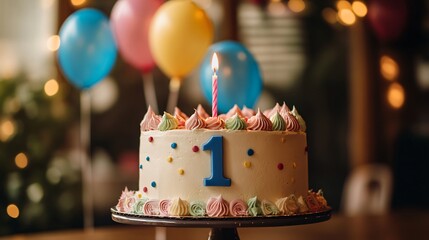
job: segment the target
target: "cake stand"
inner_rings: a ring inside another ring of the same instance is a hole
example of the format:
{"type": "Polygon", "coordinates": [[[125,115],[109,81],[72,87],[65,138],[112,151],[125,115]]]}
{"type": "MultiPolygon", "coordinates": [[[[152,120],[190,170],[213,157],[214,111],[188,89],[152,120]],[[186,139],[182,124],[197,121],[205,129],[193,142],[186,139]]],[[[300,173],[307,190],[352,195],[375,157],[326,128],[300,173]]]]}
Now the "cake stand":
{"type": "Polygon", "coordinates": [[[113,220],[119,223],[137,225],[143,225],[161,227],[183,227],[206,228],[211,228],[208,240],[240,240],[237,230],[238,227],[263,227],[286,226],[308,224],[321,222],[329,220],[331,216],[331,209],[318,212],[287,216],[272,216],[244,217],[207,218],[180,217],[145,216],[118,212],[116,209],[112,208],[111,211],[113,220]]]}

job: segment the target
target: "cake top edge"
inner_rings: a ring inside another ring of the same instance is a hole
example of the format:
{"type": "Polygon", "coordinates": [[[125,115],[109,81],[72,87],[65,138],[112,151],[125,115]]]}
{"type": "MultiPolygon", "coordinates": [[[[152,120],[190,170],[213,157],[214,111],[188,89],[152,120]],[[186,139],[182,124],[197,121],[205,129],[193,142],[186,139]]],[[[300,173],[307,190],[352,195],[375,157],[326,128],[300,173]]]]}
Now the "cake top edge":
{"type": "Polygon", "coordinates": [[[259,109],[256,111],[245,106],[241,109],[236,105],[225,114],[217,116],[210,116],[199,103],[191,116],[186,115],[177,106],[172,114],[164,112],[162,116],[155,113],[150,106],[140,124],[141,132],[154,130],[167,131],[181,129],[193,130],[198,129],[221,130],[242,130],[265,131],[306,132],[306,125],[304,120],[294,105],[291,111],[284,101],[282,105],[277,103],[273,108],[262,111],[259,109]]]}

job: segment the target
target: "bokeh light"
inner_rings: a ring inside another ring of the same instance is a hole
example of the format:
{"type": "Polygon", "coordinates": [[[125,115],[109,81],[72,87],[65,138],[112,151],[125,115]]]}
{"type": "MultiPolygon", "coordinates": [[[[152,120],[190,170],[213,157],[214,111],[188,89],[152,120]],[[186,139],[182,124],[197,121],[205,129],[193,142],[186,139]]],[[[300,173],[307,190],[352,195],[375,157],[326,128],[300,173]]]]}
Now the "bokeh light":
{"type": "Polygon", "coordinates": [[[22,153],[18,153],[15,157],[15,162],[16,166],[22,169],[26,167],[27,167],[28,163],[28,159],[26,155],[25,154],[25,153],[20,152],[22,153]]]}
{"type": "Polygon", "coordinates": [[[268,13],[273,16],[282,16],[286,14],[287,12],[287,10],[285,6],[282,2],[278,1],[272,1],[268,4],[267,9],[268,13]]]}
{"type": "Polygon", "coordinates": [[[58,93],[59,89],[59,85],[56,79],[50,79],[45,83],[44,88],[45,94],[48,96],[53,96],[58,93]]]}
{"type": "Polygon", "coordinates": [[[19,208],[14,204],[10,204],[7,206],[7,210],[6,210],[9,217],[14,218],[18,218],[19,216],[19,208]]]}
{"type": "Polygon", "coordinates": [[[36,203],[40,202],[44,195],[44,192],[42,186],[38,183],[34,183],[30,185],[27,188],[26,192],[28,197],[32,202],[36,203]]]}
{"type": "Polygon", "coordinates": [[[344,8],[344,9],[339,10],[338,15],[341,24],[348,26],[353,25],[356,21],[356,17],[352,11],[352,10],[344,8]]]}
{"type": "Polygon", "coordinates": [[[359,17],[365,17],[368,11],[367,7],[363,2],[359,1],[354,1],[352,4],[352,8],[353,12],[359,17]]]}
{"type": "Polygon", "coordinates": [[[119,91],[118,87],[116,83],[112,77],[106,77],[105,79],[93,87],[90,91],[92,96],[96,96],[98,97],[91,98],[91,106],[93,111],[97,113],[101,113],[106,111],[109,109],[116,103],[119,96],[119,91]]]}
{"type": "Polygon", "coordinates": [[[387,100],[390,106],[395,109],[400,109],[403,105],[405,101],[405,93],[404,89],[400,84],[395,82],[390,85],[387,92],[387,100]]]}
{"type": "Polygon", "coordinates": [[[54,36],[50,36],[47,41],[47,47],[50,51],[54,51],[53,52],[58,50],[60,46],[60,39],[59,35],[52,35],[54,36]]]}
{"type": "Polygon", "coordinates": [[[58,168],[54,167],[49,167],[46,173],[46,177],[48,181],[52,184],[57,184],[61,181],[62,175],[61,171],[58,168]]]}
{"type": "Polygon", "coordinates": [[[9,119],[4,119],[6,120],[0,120],[0,140],[4,142],[8,141],[15,133],[16,129],[15,130],[15,125],[13,121],[9,119]]]}
{"type": "Polygon", "coordinates": [[[345,9],[351,9],[352,7],[350,3],[348,1],[344,0],[341,0],[337,2],[336,6],[338,10],[339,11],[345,9]]]}
{"type": "Polygon", "coordinates": [[[380,71],[383,77],[387,80],[392,81],[396,79],[398,77],[399,73],[399,67],[395,60],[390,57],[386,55],[383,55],[380,60],[380,71]]]}
{"type": "Polygon", "coordinates": [[[306,6],[304,1],[302,0],[289,0],[288,4],[288,8],[293,12],[298,13],[304,11],[306,6]]]}
{"type": "Polygon", "coordinates": [[[322,15],[326,22],[330,23],[331,24],[335,24],[337,21],[337,14],[335,10],[331,8],[326,8],[322,10],[322,15]]]}
{"type": "Polygon", "coordinates": [[[79,7],[86,3],[86,0],[70,0],[71,4],[76,7],[79,7]]]}

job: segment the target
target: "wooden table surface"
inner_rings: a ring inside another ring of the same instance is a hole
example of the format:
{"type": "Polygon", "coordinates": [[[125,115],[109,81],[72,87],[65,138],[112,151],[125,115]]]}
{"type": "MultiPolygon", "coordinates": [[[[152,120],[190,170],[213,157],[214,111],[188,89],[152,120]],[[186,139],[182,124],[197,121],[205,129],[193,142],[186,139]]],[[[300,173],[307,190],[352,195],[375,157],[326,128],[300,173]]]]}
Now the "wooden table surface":
{"type": "MultiPolygon", "coordinates": [[[[372,239],[382,240],[387,239],[391,240],[408,239],[414,240],[419,239],[429,239],[429,211],[414,211],[406,211],[396,212],[381,216],[348,217],[336,214],[329,221],[321,223],[306,225],[283,227],[243,228],[238,229],[241,240],[256,240],[297,239],[304,240],[315,239],[320,240],[324,239],[337,240],[361,240],[372,239]]],[[[118,224],[114,226],[96,228],[94,231],[72,230],[9,236],[0,239],[21,240],[55,240],[59,239],[66,240],[102,240],[125,239],[129,240],[138,239],[155,239],[155,227],[133,226],[118,224]]],[[[198,240],[207,239],[209,231],[208,227],[195,229],[189,228],[167,228],[167,239],[176,240],[198,240]]]]}

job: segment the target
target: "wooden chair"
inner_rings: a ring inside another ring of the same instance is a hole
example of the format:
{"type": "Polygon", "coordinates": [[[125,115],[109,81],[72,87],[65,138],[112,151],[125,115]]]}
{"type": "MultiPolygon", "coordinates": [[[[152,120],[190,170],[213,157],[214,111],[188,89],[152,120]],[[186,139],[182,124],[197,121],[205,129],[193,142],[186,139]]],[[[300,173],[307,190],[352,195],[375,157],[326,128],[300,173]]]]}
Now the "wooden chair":
{"type": "Polygon", "coordinates": [[[393,183],[392,172],[388,166],[379,164],[366,164],[358,167],[352,171],[345,183],[342,200],[342,211],[347,215],[360,215],[371,214],[373,215],[385,213],[389,211],[390,207],[392,192],[392,181],[393,183]]]}

